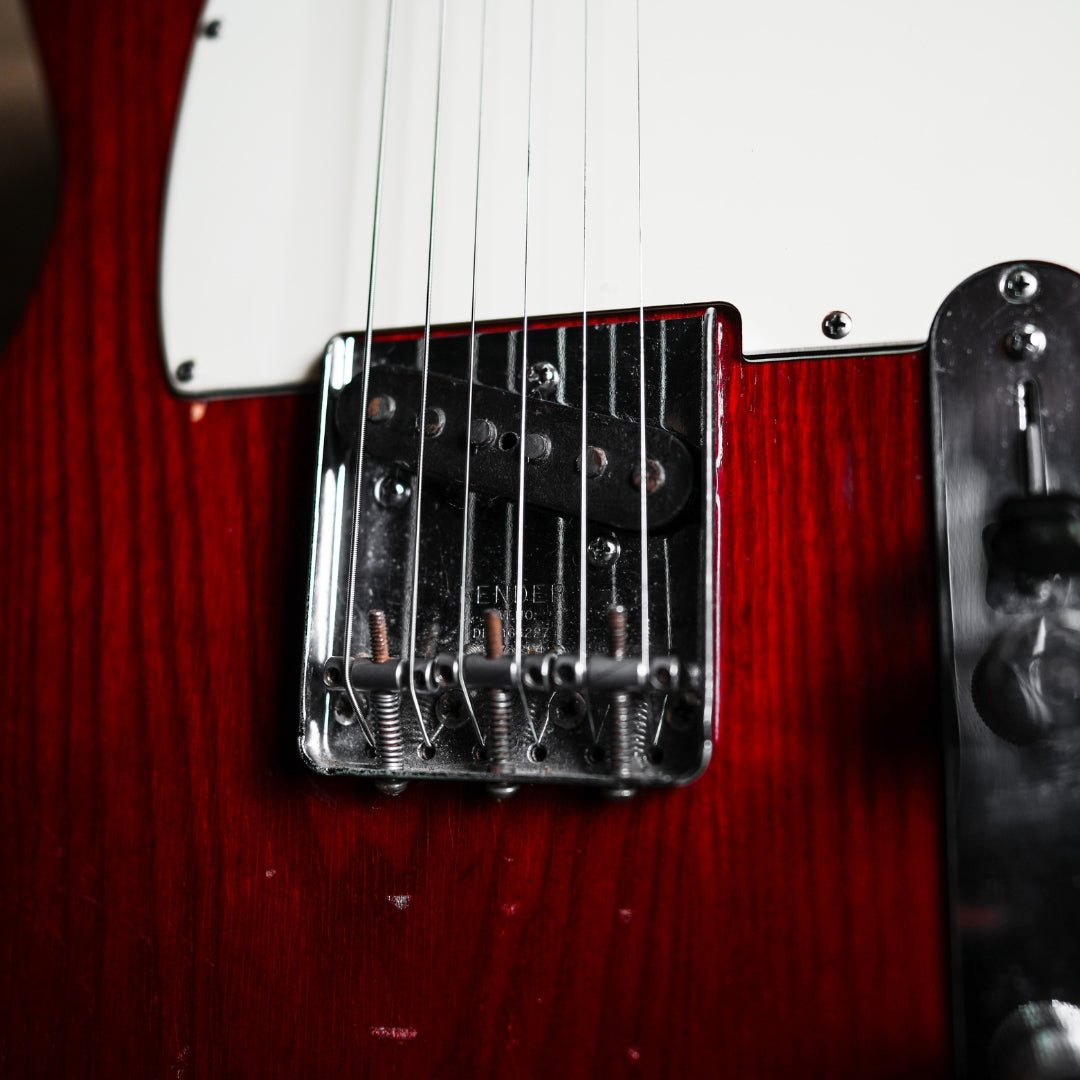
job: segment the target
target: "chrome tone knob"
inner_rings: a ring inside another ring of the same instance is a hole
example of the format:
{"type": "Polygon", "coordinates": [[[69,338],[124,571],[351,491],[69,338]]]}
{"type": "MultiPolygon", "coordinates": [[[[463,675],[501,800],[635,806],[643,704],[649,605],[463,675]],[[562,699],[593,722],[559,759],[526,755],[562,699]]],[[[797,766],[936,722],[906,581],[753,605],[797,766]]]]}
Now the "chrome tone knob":
{"type": "Polygon", "coordinates": [[[991,1073],[993,1080],[1080,1080],[1080,1009],[1071,1004],[1059,1001],[1027,1002],[1010,1014],[997,1030],[990,1047],[991,1073]]]}

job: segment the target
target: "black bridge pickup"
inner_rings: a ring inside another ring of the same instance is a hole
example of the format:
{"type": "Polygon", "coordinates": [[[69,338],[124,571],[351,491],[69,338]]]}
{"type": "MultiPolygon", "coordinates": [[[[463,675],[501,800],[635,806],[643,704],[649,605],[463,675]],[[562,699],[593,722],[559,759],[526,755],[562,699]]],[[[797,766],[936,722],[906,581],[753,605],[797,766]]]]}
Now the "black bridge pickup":
{"type": "MultiPolygon", "coordinates": [[[[473,445],[469,488],[485,496],[510,500],[517,498],[520,464],[521,394],[477,383],[473,388],[472,431],[465,430],[470,382],[432,371],[428,376],[425,476],[457,487],[464,483],[466,445],[473,445]]],[[[531,395],[526,400],[526,503],[571,518],[580,511],[579,474],[583,415],[579,408],[531,395]]],[[[640,469],[639,424],[613,415],[588,413],[588,519],[618,529],[637,529],[640,523],[638,486],[640,469]]],[[[415,472],[419,439],[418,415],[421,390],[421,371],[395,364],[375,364],[370,371],[364,456],[381,463],[398,462],[415,472]]],[[[670,526],[685,508],[694,490],[696,467],[690,451],[678,437],[662,428],[646,425],[647,512],[650,532],[670,526]]],[[[336,412],[336,427],[350,444],[355,444],[363,380],[355,379],[342,389],[336,412]]]]}

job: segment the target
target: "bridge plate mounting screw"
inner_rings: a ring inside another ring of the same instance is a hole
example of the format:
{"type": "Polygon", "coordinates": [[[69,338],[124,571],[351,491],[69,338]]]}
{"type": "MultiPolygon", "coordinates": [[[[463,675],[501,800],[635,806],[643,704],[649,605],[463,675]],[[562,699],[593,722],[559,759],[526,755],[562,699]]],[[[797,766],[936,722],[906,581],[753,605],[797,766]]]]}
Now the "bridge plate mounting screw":
{"type": "Polygon", "coordinates": [[[621,552],[621,547],[617,539],[610,535],[601,535],[594,538],[587,547],[587,556],[591,565],[598,568],[609,567],[615,563],[621,552]]]}
{"type": "Polygon", "coordinates": [[[1040,282],[1036,274],[1025,266],[1013,266],[1003,276],[999,286],[999,290],[1004,299],[1010,303],[1017,304],[1028,303],[1036,297],[1040,290],[1040,282]]]}
{"type": "Polygon", "coordinates": [[[827,314],[821,324],[824,335],[830,339],[837,340],[844,338],[850,333],[852,326],[852,320],[849,314],[840,310],[834,310],[827,314]]]}

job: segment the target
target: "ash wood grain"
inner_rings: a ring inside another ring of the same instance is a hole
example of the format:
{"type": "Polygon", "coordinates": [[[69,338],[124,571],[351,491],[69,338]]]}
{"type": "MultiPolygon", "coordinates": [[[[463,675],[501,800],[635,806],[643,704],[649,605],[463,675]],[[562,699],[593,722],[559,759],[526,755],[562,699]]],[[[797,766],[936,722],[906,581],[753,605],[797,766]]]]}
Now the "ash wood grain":
{"type": "Polygon", "coordinates": [[[352,783],[308,775],[295,756],[301,623],[316,416],[314,399],[295,397],[211,403],[201,418],[164,389],[155,310],[157,231],[171,127],[198,4],[38,0],[32,5],[63,134],[65,183],[60,221],[37,292],[0,369],[0,814],[0,1066],[6,1076],[772,1076],[935,1077],[947,1073],[938,786],[921,376],[915,356],[747,367],[736,360],[734,336],[723,364],[720,740],[709,773],[690,789],[610,806],[571,792],[529,792],[502,806],[456,787],[415,788],[391,803],[352,783]]]}

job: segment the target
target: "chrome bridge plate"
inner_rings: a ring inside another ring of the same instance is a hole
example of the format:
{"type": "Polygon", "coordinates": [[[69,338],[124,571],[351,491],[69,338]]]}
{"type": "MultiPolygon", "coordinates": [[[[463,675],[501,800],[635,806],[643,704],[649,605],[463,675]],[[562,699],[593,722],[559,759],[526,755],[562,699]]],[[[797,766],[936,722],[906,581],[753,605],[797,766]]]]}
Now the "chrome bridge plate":
{"type": "Polygon", "coordinates": [[[416,331],[375,334],[364,394],[364,336],[353,332],[333,337],[326,349],[302,692],[301,750],[317,771],[370,777],[392,792],[414,778],[486,781],[497,795],[528,781],[573,782],[630,795],[637,787],[686,783],[708,763],[712,742],[713,708],[716,440],[715,385],[719,324],[711,307],[590,316],[584,335],[581,316],[528,322],[526,348],[521,323],[477,326],[474,343],[469,327],[416,331]],[[585,429],[585,568],[581,574],[582,417],[585,429]],[[645,439],[640,439],[641,341],[644,345],[645,439]],[[624,644],[612,651],[611,619],[624,621],[624,644]],[[646,532],[641,533],[641,472],[646,479],[646,532]],[[357,500],[358,439],[364,444],[357,500]]]}

